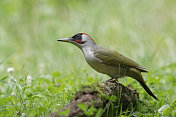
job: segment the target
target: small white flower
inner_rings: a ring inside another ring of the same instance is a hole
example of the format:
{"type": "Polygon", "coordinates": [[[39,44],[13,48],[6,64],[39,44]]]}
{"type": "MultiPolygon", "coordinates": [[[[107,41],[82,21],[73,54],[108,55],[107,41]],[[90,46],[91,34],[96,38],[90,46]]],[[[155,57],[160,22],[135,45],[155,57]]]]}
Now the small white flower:
{"type": "Polygon", "coordinates": [[[9,73],[13,73],[14,72],[14,68],[13,67],[9,67],[8,69],[7,67],[7,72],[9,73]]]}
{"type": "Polygon", "coordinates": [[[29,83],[30,85],[32,78],[31,76],[27,76],[27,83],[29,83]]]}
{"type": "Polygon", "coordinates": [[[56,106],[60,106],[62,104],[56,104],[56,106]]]}
{"type": "Polygon", "coordinates": [[[26,117],[26,114],[24,113],[22,113],[22,117],[26,117]]]}
{"type": "Polygon", "coordinates": [[[155,78],[158,79],[158,76],[155,78]]]}

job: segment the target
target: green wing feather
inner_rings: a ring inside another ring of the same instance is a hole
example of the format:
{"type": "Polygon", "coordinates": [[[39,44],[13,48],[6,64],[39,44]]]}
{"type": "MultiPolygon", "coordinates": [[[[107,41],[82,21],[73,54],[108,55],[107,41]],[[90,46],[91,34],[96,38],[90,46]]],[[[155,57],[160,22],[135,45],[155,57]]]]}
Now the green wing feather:
{"type": "Polygon", "coordinates": [[[112,50],[106,49],[100,46],[98,46],[94,52],[95,57],[101,60],[102,62],[102,63],[112,66],[128,67],[136,68],[137,69],[142,72],[148,72],[145,67],[140,66],[139,64],[132,60],[122,55],[117,52],[112,50]]]}

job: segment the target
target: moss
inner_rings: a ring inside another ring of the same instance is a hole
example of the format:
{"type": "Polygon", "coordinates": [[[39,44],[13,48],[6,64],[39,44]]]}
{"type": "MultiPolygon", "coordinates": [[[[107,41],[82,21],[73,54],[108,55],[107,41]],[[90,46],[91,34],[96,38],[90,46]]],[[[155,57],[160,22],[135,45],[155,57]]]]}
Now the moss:
{"type": "Polygon", "coordinates": [[[90,85],[86,85],[82,86],[80,90],[76,92],[75,97],[77,97],[81,95],[90,94],[95,94],[93,93],[99,94],[99,96],[103,95],[105,90],[104,85],[103,87],[102,83],[97,83],[90,85]]]}

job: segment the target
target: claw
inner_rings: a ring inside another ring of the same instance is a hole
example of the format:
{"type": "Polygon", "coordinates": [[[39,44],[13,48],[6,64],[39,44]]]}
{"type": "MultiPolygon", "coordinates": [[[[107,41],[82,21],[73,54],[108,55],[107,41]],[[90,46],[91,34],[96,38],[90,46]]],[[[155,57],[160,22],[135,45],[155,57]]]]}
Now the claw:
{"type": "Polygon", "coordinates": [[[113,78],[111,79],[109,79],[108,82],[115,83],[117,82],[117,79],[113,78]]]}

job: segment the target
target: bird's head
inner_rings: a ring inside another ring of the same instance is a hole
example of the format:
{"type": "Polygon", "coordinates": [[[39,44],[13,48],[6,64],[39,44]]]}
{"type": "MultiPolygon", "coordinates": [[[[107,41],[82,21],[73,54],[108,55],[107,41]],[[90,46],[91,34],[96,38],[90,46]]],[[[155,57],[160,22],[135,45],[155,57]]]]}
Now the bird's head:
{"type": "Polygon", "coordinates": [[[77,34],[76,34],[73,36],[69,38],[60,39],[56,40],[59,41],[71,43],[75,45],[81,49],[87,46],[91,47],[92,46],[96,45],[94,41],[88,34],[84,33],[79,33],[77,34]]]}

